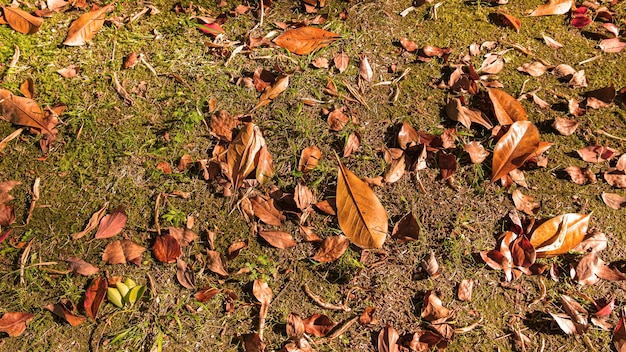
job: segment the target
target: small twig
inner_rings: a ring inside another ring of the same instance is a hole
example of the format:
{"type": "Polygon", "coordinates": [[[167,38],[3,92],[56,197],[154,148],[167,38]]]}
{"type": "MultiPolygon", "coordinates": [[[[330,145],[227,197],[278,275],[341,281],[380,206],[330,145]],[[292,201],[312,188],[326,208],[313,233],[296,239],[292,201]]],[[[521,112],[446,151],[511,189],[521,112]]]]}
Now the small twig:
{"type": "Polygon", "coordinates": [[[12,59],[8,67],[11,68],[15,67],[19,59],[20,55],[20,51],[19,47],[15,44],[14,45],[14,54],[12,59]]]}
{"type": "Polygon", "coordinates": [[[332,340],[340,336],[344,333],[353,325],[358,321],[359,317],[358,315],[357,315],[344,323],[340,326],[333,330],[331,334],[326,336],[326,339],[332,340]]]}
{"type": "Polygon", "coordinates": [[[31,217],[36,205],[36,203],[39,199],[40,194],[40,179],[39,177],[35,179],[33,187],[33,195],[28,213],[25,223],[29,224],[31,217]]]}
{"type": "Polygon", "coordinates": [[[34,240],[34,237],[29,243],[24,250],[20,259],[20,284],[24,284],[25,283],[24,278],[25,268],[25,264],[33,244],[34,240]]]}
{"type": "Polygon", "coordinates": [[[602,57],[602,55],[598,55],[588,59],[584,60],[578,63],[578,65],[581,65],[589,63],[594,61],[602,57]]]}
{"type": "Polygon", "coordinates": [[[317,304],[321,307],[326,309],[335,310],[340,310],[346,312],[350,312],[352,308],[350,308],[345,305],[337,305],[330,303],[324,302],[320,297],[313,293],[311,291],[306,282],[303,286],[305,293],[317,304]]]}
{"type": "Polygon", "coordinates": [[[148,63],[145,59],[145,56],[142,54],[139,55],[139,60],[152,72],[155,77],[159,76],[158,75],[156,71],[153,66],[148,63]]]}
{"type": "Polygon", "coordinates": [[[540,287],[541,293],[539,297],[531,302],[528,306],[529,308],[533,305],[538,303],[542,301],[546,298],[547,292],[546,287],[544,282],[543,277],[540,277],[540,287]]]}
{"type": "Polygon", "coordinates": [[[263,340],[263,336],[265,325],[266,318],[270,305],[268,304],[261,304],[260,310],[259,313],[259,320],[258,333],[261,340],[263,340]]]}
{"type": "Polygon", "coordinates": [[[155,225],[156,231],[159,236],[161,235],[161,230],[159,220],[160,201],[161,199],[162,193],[159,193],[157,196],[155,203],[155,225]]]}
{"type": "Polygon", "coordinates": [[[482,316],[478,321],[468,326],[462,328],[458,328],[454,329],[455,334],[461,334],[469,332],[475,329],[483,320],[482,316]]]}
{"type": "Polygon", "coordinates": [[[10,134],[1,141],[0,142],[0,152],[6,147],[8,143],[14,139],[15,139],[23,132],[24,128],[21,128],[16,130],[10,134]]]}
{"type": "Polygon", "coordinates": [[[607,132],[600,129],[597,129],[595,132],[603,135],[607,137],[623,141],[626,141],[626,138],[619,137],[611,134],[607,132]]]}

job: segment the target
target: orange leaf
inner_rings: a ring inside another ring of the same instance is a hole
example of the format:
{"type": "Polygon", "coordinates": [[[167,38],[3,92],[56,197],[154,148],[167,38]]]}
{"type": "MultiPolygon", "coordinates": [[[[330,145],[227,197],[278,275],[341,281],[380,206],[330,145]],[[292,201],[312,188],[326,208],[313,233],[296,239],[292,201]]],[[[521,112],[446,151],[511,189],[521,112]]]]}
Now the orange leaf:
{"type": "Polygon", "coordinates": [[[124,210],[123,206],[119,206],[119,207],[113,210],[110,214],[105,216],[101,219],[100,224],[94,238],[99,239],[107,238],[112,237],[118,234],[122,231],[126,224],[128,218],[124,210]]]}
{"type": "Polygon", "coordinates": [[[27,323],[34,318],[34,314],[29,313],[17,312],[5,312],[0,320],[0,331],[7,333],[10,337],[14,337],[19,336],[25,331],[27,323]]]}
{"type": "Polygon", "coordinates": [[[493,182],[505,176],[511,171],[523,165],[526,160],[535,154],[540,142],[538,129],[529,121],[517,121],[512,124],[506,134],[502,136],[495,146],[493,155],[492,172],[491,182],[493,182]]]}
{"type": "Polygon", "coordinates": [[[308,318],[303,320],[304,327],[305,333],[313,335],[317,337],[323,337],[327,335],[337,324],[332,322],[328,316],[324,315],[318,314],[314,314],[308,318]]]}
{"type": "Polygon", "coordinates": [[[176,239],[172,236],[168,234],[156,236],[155,242],[153,246],[153,253],[156,259],[161,262],[168,263],[174,263],[181,254],[181,249],[180,245],[176,239]]]}
{"type": "Polygon", "coordinates": [[[33,16],[26,12],[17,8],[9,7],[2,7],[4,14],[4,18],[11,28],[23,34],[32,34],[37,32],[45,20],[42,18],[33,16]]]}
{"type": "Polygon", "coordinates": [[[99,277],[92,280],[89,286],[86,291],[83,305],[86,313],[90,318],[95,319],[97,315],[99,308],[107,292],[108,283],[106,277],[99,277]]]}
{"type": "Polygon", "coordinates": [[[409,212],[400,219],[395,225],[392,232],[392,237],[398,240],[403,243],[406,242],[416,240],[418,239],[421,232],[421,228],[414,215],[413,212],[409,212]]]}
{"type": "Polygon", "coordinates": [[[557,216],[543,223],[532,231],[530,241],[532,245],[536,248],[537,257],[550,257],[566,253],[579,244],[587,233],[588,226],[591,215],[577,214],[571,213],[557,216]]]}
{"type": "Polygon", "coordinates": [[[113,5],[110,4],[97,10],[86,13],[81,16],[73,22],[70,26],[67,37],[63,43],[64,45],[73,46],[78,46],[85,45],[87,41],[91,40],[97,33],[100,30],[104,23],[106,13],[113,10],[113,5]]]}
{"type": "Polygon", "coordinates": [[[339,258],[346,251],[349,246],[350,242],[348,238],[342,235],[326,237],[318,251],[313,257],[313,259],[319,262],[331,262],[339,258]]]}
{"type": "Polygon", "coordinates": [[[60,303],[46,305],[44,308],[52,312],[52,313],[65,320],[72,326],[76,326],[81,324],[85,321],[86,317],[75,314],[76,308],[71,302],[65,299],[61,299],[60,303]]]}
{"type": "Polygon", "coordinates": [[[550,0],[545,4],[540,6],[528,16],[535,16],[558,15],[562,15],[568,13],[574,5],[574,1],[570,0],[550,0]]]}
{"type": "Polygon", "coordinates": [[[33,128],[53,134],[44,116],[43,112],[39,106],[34,100],[27,98],[15,96],[9,91],[5,89],[0,89],[0,100],[1,118],[14,124],[33,128]]]}
{"type": "Polygon", "coordinates": [[[217,274],[223,277],[227,277],[229,275],[225,267],[220,253],[216,251],[212,250],[207,250],[207,265],[208,269],[217,274]]]}
{"type": "Polygon", "coordinates": [[[322,155],[321,150],[317,146],[313,145],[306,148],[302,151],[298,166],[298,170],[305,174],[306,174],[312,170],[316,167],[322,155]]]}
{"type": "Polygon", "coordinates": [[[493,88],[488,88],[489,97],[493,105],[496,117],[501,125],[509,125],[517,121],[523,121],[528,120],[526,112],[521,103],[507,93],[501,90],[493,88]]]}
{"type": "Polygon", "coordinates": [[[227,160],[230,173],[235,189],[239,188],[246,177],[254,170],[256,166],[255,162],[257,154],[265,143],[260,130],[254,123],[246,123],[229,146],[227,154],[227,160]]]}
{"type": "Polygon", "coordinates": [[[296,246],[297,243],[294,240],[291,234],[281,231],[260,231],[259,235],[271,245],[274,247],[281,249],[284,249],[296,246]]]}
{"type": "Polygon", "coordinates": [[[363,181],[350,171],[339,161],[339,165],[336,197],[337,215],[340,228],[349,239],[358,246],[362,248],[381,248],[387,236],[388,224],[388,217],[385,209],[370,187],[363,181]]]}
{"type": "Polygon", "coordinates": [[[289,30],[274,39],[275,44],[289,51],[298,55],[306,55],[319,49],[327,46],[336,40],[340,38],[340,35],[319,28],[307,26],[289,30]]]}

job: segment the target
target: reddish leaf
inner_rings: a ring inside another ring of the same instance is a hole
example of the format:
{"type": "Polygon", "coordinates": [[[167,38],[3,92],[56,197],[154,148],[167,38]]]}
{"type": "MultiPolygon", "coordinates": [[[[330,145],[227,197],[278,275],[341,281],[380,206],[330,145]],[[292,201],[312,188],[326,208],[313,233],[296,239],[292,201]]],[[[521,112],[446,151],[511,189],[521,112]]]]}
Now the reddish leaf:
{"type": "Polygon", "coordinates": [[[584,161],[597,163],[604,162],[610,160],[619,154],[619,152],[613,148],[596,145],[594,146],[590,146],[577,150],[577,152],[584,161]]]}
{"type": "Polygon", "coordinates": [[[118,240],[111,243],[105,248],[102,258],[107,264],[123,264],[130,262],[140,267],[142,254],[145,250],[145,248],[130,240],[124,239],[122,240],[118,240]]]}
{"type": "Polygon", "coordinates": [[[199,291],[195,293],[194,297],[200,302],[204,303],[208,301],[216,295],[221,292],[221,290],[216,288],[208,287],[204,287],[199,291]]]}
{"type": "Polygon", "coordinates": [[[309,26],[288,30],[273,40],[279,46],[288,50],[289,51],[298,55],[306,55],[330,44],[341,37],[340,35],[318,28],[309,26]]]}
{"type": "Polygon", "coordinates": [[[284,249],[296,246],[296,243],[291,234],[281,231],[260,231],[259,234],[262,238],[275,248],[284,249]]]}
{"type": "Polygon", "coordinates": [[[181,247],[177,240],[172,236],[168,234],[164,234],[156,237],[152,250],[155,257],[158,261],[165,263],[174,263],[181,254],[181,247]]]}
{"type": "Polygon", "coordinates": [[[108,283],[106,277],[99,277],[92,280],[90,284],[87,288],[85,292],[85,296],[83,305],[87,316],[95,320],[100,306],[107,292],[108,283]]]}
{"type": "Polygon", "coordinates": [[[626,315],[622,311],[622,315],[619,320],[618,323],[613,332],[613,336],[612,340],[615,348],[618,352],[624,352],[626,349],[626,315]]]}
{"type": "Polygon", "coordinates": [[[216,22],[211,22],[213,23],[205,23],[201,25],[201,26],[197,28],[204,33],[209,35],[213,37],[216,37],[217,35],[225,33],[224,29],[222,28],[220,24],[216,22]]]}
{"type": "Polygon", "coordinates": [[[327,316],[319,314],[314,314],[308,318],[303,320],[304,327],[307,334],[311,334],[317,337],[323,337],[327,335],[337,324],[333,323],[327,316]]]}
{"type": "Polygon", "coordinates": [[[314,145],[303,149],[301,155],[298,166],[298,170],[305,174],[305,175],[316,167],[320,159],[321,159],[322,153],[318,147],[314,145]]]}
{"type": "Polygon", "coordinates": [[[44,308],[50,311],[59,317],[67,321],[71,326],[75,326],[79,325],[85,321],[86,317],[82,316],[76,314],[76,308],[74,304],[67,300],[62,299],[60,303],[46,305],[44,308]]]}
{"type": "Polygon", "coordinates": [[[114,236],[118,234],[122,231],[126,224],[128,218],[124,210],[123,206],[120,206],[111,212],[111,214],[104,216],[100,222],[100,224],[94,238],[99,239],[108,238],[114,236]]]}
{"type": "Polygon", "coordinates": [[[11,337],[19,336],[24,332],[26,328],[28,323],[34,318],[34,314],[29,313],[17,312],[6,312],[0,319],[0,332],[5,332],[11,337]]]}
{"type": "Polygon", "coordinates": [[[446,154],[442,153],[439,153],[438,162],[438,167],[440,168],[441,176],[443,180],[447,180],[452,177],[456,173],[458,166],[455,155],[451,154],[446,154]]]}
{"type": "Polygon", "coordinates": [[[336,236],[331,236],[324,239],[321,246],[318,251],[313,257],[313,259],[319,262],[331,262],[339,258],[346,251],[350,244],[350,242],[348,238],[342,235],[336,236]]]}
{"type": "Polygon", "coordinates": [[[69,263],[69,269],[75,274],[83,275],[88,276],[92,275],[98,272],[99,269],[91,264],[90,264],[79,258],[75,257],[70,257],[64,260],[69,263]]]}
{"type": "Polygon", "coordinates": [[[404,37],[400,38],[400,45],[406,50],[410,52],[413,52],[417,50],[418,48],[417,44],[415,42],[411,41],[404,37]]]}

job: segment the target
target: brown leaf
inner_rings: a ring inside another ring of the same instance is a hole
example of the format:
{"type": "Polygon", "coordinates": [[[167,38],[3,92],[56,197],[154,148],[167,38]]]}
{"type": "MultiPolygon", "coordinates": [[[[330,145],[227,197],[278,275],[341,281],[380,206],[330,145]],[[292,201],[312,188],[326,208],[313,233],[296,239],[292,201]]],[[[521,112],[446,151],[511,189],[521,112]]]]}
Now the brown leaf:
{"type": "Polygon", "coordinates": [[[257,154],[265,143],[260,130],[254,123],[246,123],[229,146],[227,154],[227,160],[230,176],[236,190],[242,185],[243,181],[256,167],[255,162],[257,154]]]}
{"type": "Polygon", "coordinates": [[[459,300],[469,302],[473,301],[472,300],[472,293],[474,284],[474,280],[470,279],[464,279],[459,283],[457,295],[459,300]]]}
{"type": "Polygon", "coordinates": [[[109,264],[126,264],[126,258],[124,255],[123,249],[121,241],[117,240],[107,245],[104,251],[102,256],[102,260],[109,264]]]}
{"type": "Polygon", "coordinates": [[[586,93],[587,100],[586,101],[586,105],[588,108],[597,109],[608,107],[612,103],[616,96],[616,89],[612,86],[597,89],[586,93]]]}
{"type": "Polygon", "coordinates": [[[436,259],[435,255],[433,251],[430,251],[428,258],[422,262],[422,267],[431,278],[436,278],[440,276],[439,265],[436,259]]]}
{"type": "Polygon", "coordinates": [[[584,185],[589,180],[586,171],[589,169],[583,169],[579,167],[574,166],[570,166],[564,169],[570,177],[573,182],[580,185],[584,185]]]}
{"type": "Polygon", "coordinates": [[[397,137],[398,144],[401,149],[405,149],[410,146],[414,144],[421,143],[420,136],[416,130],[407,122],[405,121],[402,125],[397,137]]]}
{"type": "Polygon", "coordinates": [[[448,103],[445,108],[447,116],[453,121],[457,121],[467,128],[469,129],[472,122],[477,123],[483,126],[488,129],[492,129],[493,127],[489,120],[486,117],[480,110],[468,108],[462,105],[461,100],[457,98],[455,98],[448,103]]]}
{"type": "Polygon", "coordinates": [[[177,258],[177,267],[176,276],[179,283],[184,287],[191,290],[195,289],[195,282],[194,273],[192,269],[187,266],[186,262],[179,258],[177,258]]]}
{"type": "Polygon", "coordinates": [[[330,318],[325,315],[318,314],[314,314],[303,321],[304,326],[305,330],[305,333],[313,335],[317,337],[323,337],[327,335],[337,324],[333,323],[330,318]]]}
{"type": "Polygon", "coordinates": [[[95,320],[100,306],[107,292],[108,283],[106,277],[97,277],[99,278],[92,279],[90,284],[85,291],[85,295],[83,305],[87,316],[95,320]]]}
{"type": "Polygon", "coordinates": [[[562,48],[563,46],[563,45],[552,38],[543,34],[543,38],[546,45],[551,48],[556,50],[562,48]]]}
{"type": "Polygon", "coordinates": [[[614,187],[621,188],[626,188],[626,174],[624,171],[620,171],[608,169],[603,175],[604,179],[606,180],[608,184],[614,187]]]}
{"type": "Polygon", "coordinates": [[[517,210],[523,211],[525,213],[531,216],[533,216],[538,212],[540,205],[539,203],[535,203],[533,198],[529,196],[523,194],[520,190],[517,189],[513,191],[512,196],[513,201],[517,210]]]}
{"type": "Polygon", "coordinates": [[[501,72],[504,67],[504,61],[502,55],[494,54],[487,54],[478,71],[482,73],[489,74],[497,74],[501,72]]]}
{"type": "Polygon", "coordinates": [[[568,13],[575,4],[572,0],[550,0],[545,4],[540,6],[532,12],[529,16],[535,16],[558,15],[562,15],[568,13]]]}
{"type": "Polygon", "coordinates": [[[73,273],[85,276],[89,276],[94,274],[99,271],[98,267],[94,266],[91,264],[79,258],[75,257],[69,257],[64,261],[68,262],[69,268],[73,273]]]}
{"type": "Polygon", "coordinates": [[[285,219],[285,217],[281,211],[277,210],[274,204],[274,199],[262,196],[256,196],[250,199],[250,201],[255,216],[259,218],[263,222],[269,225],[280,226],[285,219]]]}
{"type": "Polygon", "coordinates": [[[94,238],[98,239],[102,239],[112,237],[120,233],[124,228],[128,219],[123,206],[120,205],[119,207],[115,209],[108,215],[104,216],[101,220],[97,231],[94,238]]]}
{"type": "Polygon", "coordinates": [[[212,115],[210,125],[211,130],[211,134],[227,142],[232,142],[233,129],[239,125],[239,120],[231,116],[229,112],[225,110],[221,110],[212,115]]]}
{"type": "Polygon", "coordinates": [[[442,152],[438,154],[438,166],[440,170],[441,176],[443,180],[447,180],[454,176],[458,168],[458,163],[457,163],[455,155],[451,154],[445,154],[442,152]]]}
{"type": "Polygon", "coordinates": [[[221,290],[216,288],[208,287],[204,287],[194,294],[194,297],[200,302],[205,303],[215,296],[216,295],[221,292],[221,290]]]}
{"type": "Polygon", "coordinates": [[[393,160],[388,164],[386,169],[384,175],[383,175],[385,183],[392,183],[396,182],[405,174],[406,166],[406,162],[404,153],[402,153],[401,157],[393,160]]]}
{"type": "Polygon", "coordinates": [[[589,220],[591,215],[577,214],[571,213],[557,216],[544,222],[532,231],[530,241],[537,251],[537,257],[550,257],[566,253],[580,243],[587,232],[589,220]]]}
{"type": "Polygon", "coordinates": [[[26,328],[28,323],[34,318],[34,314],[29,313],[17,312],[5,312],[0,319],[0,332],[5,332],[11,337],[19,336],[24,332],[26,328]]]}
{"type": "Polygon", "coordinates": [[[321,57],[319,57],[315,59],[310,63],[316,68],[321,68],[328,69],[329,67],[329,63],[328,59],[321,57]]]}
{"type": "Polygon", "coordinates": [[[595,146],[590,146],[577,150],[577,152],[581,159],[587,162],[599,163],[604,162],[610,160],[619,155],[619,151],[609,147],[594,145],[595,146]]]}
{"type": "Polygon", "coordinates": [[[540,143],[539,138],[539,130],[529,121],[516,121],[510,127],[506,134],[502,136],[495,146],[494,151],[492,167],[492,174],[491,181],[493,182],[505,176],[511,171],[523,165],[526,160],[535,154],[540,143]]]}
{"type": "Polygon", "coordinates": [[[345,142],[343,153],[343,158],[348,157],[357,150],[360,146],[360,135],[357,131],[356,133],[352,133],[350,134],[345,142]]]}
{"type": "Polygon", "coordinates": [[[378,322],[376,318],[373,316],[376,309],[375,307],[371,306],[370,307],[366,307],[363,312],[359,318],[359,323],[362,325],[376,324],[378,322]]]}
{"type": "Polygon", "coordinates": [[[71,237],[75,240],[83,237],[90,232],[98,227],[98,225],[105,214],[109,204],[109,202],[105,202],[101,209],[95,212],[91,217],[88,223],[82,231],[72,234],[71,237]]]}
{"type": "Polygon", "coordinates": [[[131,262],[137,266],[141,266],[141,261],[142,255],[146,248],[130,240],[126,239],[122,239],[121,242],[125,258],[127,262],[131,262]]]}
{"type": "Polygon", "coordinates": [[[27,78],[20,86],[20,90],[26,98],[33,99],[34,97],[34,83],[32,79],[33,78],[27,78]]]}
{"type": "Polygon", "coordinates": [[[67,321],[71,326],[75,326],[79,325],[85,321],[87,317],[81,316],[76,314],[76,308],[74,304],[67,300],[62,299],[60,303],[52,304],[47,305],[43,307],[59,317],[67,321]]]}
{"type": "Polygon", "coordinates": [[[216,251],[212,250],[207,250],[207,265],[208,269],[217,274],[223,277],[227,277],[229,275],[225,267],[220,253],[216,251]]]}
{"type": "Polygon", "coordinates": [[[477,164],[481,163],[489,156],[489,152],[483,147],[483,145],[476,141],[472,141],[464,145],[464,149],[469,155],[472,163],[477,164]]]}
{"type": "Polygon", "coordinates": [[[554,122],[552,126],[558,131],[561,135],[568,136],[574,133],[578,127],[579,126],[579,122],[575,120],[571,119],[556,117],[554,122]]]}
{"type": "Polygon", "coordinates": [[[417,240],[421,232],[421,228],[414,215],[411,211],[402,217],[395,225],[392,232],[392,238],[396,239],[402,243],[410,241],[417,240]]]}
{"type": "Polygon", "coordinates": [[[168,234],[156,236],[152,249],[155,257],[158,261],[165,263],[174,263],[181,254],[181,247],[178,241],[172,236],[168,234]]]}
{"type": "Polygon", "coordinates": [[[575,73],[572,77],[568,83],[569,87],[574,88],[583,88],[588,86],[588,82],[584,70],[580,70],[575,73]]]}
{"type": "Polygon", "coordinates": [[[554,74],[557,78],[570,80],[569,79],[576,73],[576,71],[572,66],[565,64],[559,64],[552,70],[552,74],[554,74]]]}
{"type": "Polygon", "coordinates": [[[546,66],[540,62],[538,61],[534,61],[536,62],[529,63],[525,63],[521,66],[517,68],[518,71],[526,73],[533,77],[538,77],[544,74],[550,67],[546,66]]]}
{"type": "Polygon", "coordinates": [[[300,339],[303,335],[305,331],[304,326],[302,319],[299,315],[294,313],[290,313],[287,319],[286,330],[287,336],[292,340],[296,340],[300,339]]]}
{"type": "Polygon", "coordinates": [[[260,231],[259,234],[262,238],[275,248],[284,249],[296,246],[296,243],[291,234],[281,231],[260,231]]]}
{"type": "Polygon", "coordinates": [[[312,227],[307,226],[299,225],[300,234],[306,242],[312,242],[319,243],[323,242],[321,238],[317,235],[312,227]]]}
{"type": "Polygon", "coordinates": [[[338,160],[339,164],[336,196],[337,216],[340,227],[344,233],[353,243],[362,248],[381,248],[387,235],[388,225],[388,217],[385,209],[379,200],[369,186],[350,171],[344,167],[342,163],[338,160]]]}
{"type": "Polygon", "coordinates": [[[9,26],[15,30],[23,34],[32,34],[37,32],[44,21],[44,19],[40,17],[36,17],[20,9],[13,7],[3,7],[4,19],[9,26]]]}
{"type": "Polygon", "coordinates": [[[48,122],[38,104],[33,100],[28,98],[15,96],[9,91],[5,89],[0,89],[0,100],[1,118],[14,124],[22,126],[31,127],[50,134],[55,134],[48,126],[48,122]]]}
{"type": "Polygon", "coordinates": [[[268,104],[286,90],[289,84],[289,76],[284,74],[283,76],[279,76],[273,84],[265,89],[261,95],[259,99],[259,103],[255,106],[253,110],[268,104]]]}
{"type": "Polygon", "coordinates": [[[99,9],[83,14],[71,24],[66,38],[63,44],[70,46],[80,46],[84,45],[95,36],[102,27],[104,23],[106,13],[112,11],[114,7],[111,3],[99,9]]]}
{"type": "Polygon", "coordinates": [[[317,252],[312,259],[313,259],[319,262],[331,262],[338,259],[346,251],[350,244],[350,242],[348,238],[342,235],[338,235],[336,236],[331,236],[324,239],[321,246],[317,252]]]}
{"type": "Polygon", "coordinates": [[[571,250],[574,252],[583,252],[587,253],[592,252],[599,252],[607,248],[607,241],[608,243],[605,233],[595,230],[593,232],[585,237],[582,242],[571,250]]]}
{"type": "Polygon", "coordinates": [[[626,351],[626,314],[622,311],[622,315],[619,320],[618,323],[613,331],[613,335],[612,340],[615,348],[617,352],[622,352],[626,351]]]}
{"type": "Polygon", "coordinates": [[[256,155],[255,161],[256,167],[256,179],[259,183],[263,185],[270,181],[274,174],[274,166],[272,157],[267,147],[268,146],[264,144],[256,155]]]}
{"type": "Polygon", "coordinates": [[[339,74],[345,71],[348,67],[349,63],[349,59],[348,55],[344,52],[341,52],[334,57],[333,61],[335,65],[335,67],[339,70],[339,74]]]}
{"type": "Polygon", "coordinates": [[[622,40],[619,38],[607,38],[609,39],[605,39],[601,40],[598,46],[603,52],[612,53],[618,53],[625,49],[626,47],[626,42],[622,40]]]}
{"type": "Polygon", "coordinates": [[[418,45],[415,42],[411,41],[405,37],[401,37],[399,42],[402,47],[409,52],[413,52],[417,50],[418,49],[418,45]]]}
{"type": "Polygon", "coordinates": [[[302,151],[298,166],[298,170],[302,172],[305,175],[314,169],[317,165],[322,156],[322,152],[320,150],[317,146],[313,145],[305,148],[302,151]]]}
{"type": "Polygon", "coordinates": [[[258,301],[263,305],[269,306],[271,303],[273,297],[273,293],[271,289],[266,282],[261,279],[256,279],[253,284],[253,294],[258,301]]]}
{"type": "Polygon", "coordinates": [[[521,26],[521,21],[517,18],[511,15],[504,13],[500,12],[494,14],[496,18],[496,21],[505,26],[513,29],[517,32],[519,33],[521,26]]]}
{"type": "Polygon", "coordinates": [[[336,205],[334,200],[325,200],[314,204],[314,207],[318,209],[321,212],[328,215],[336,215],[336,205]]]}
{"type": "Polygon", "coordinates": [[[57,70],[56,72],[60,74],[62,77],[67,78],[72,78],[77,76],[79,72],[79,68],[78,65],[71,65],[67,67],[57,70]]]}
{"type": "Polygon", "coordinates": [[[288,30],[273,40],[275,44],[289,51],[298,55],[307,55],[319,49],[327,46],[342,36],[319,28],[306,26],[288,30]]]}
{"type": "Polygon", "coordinates": [[[236,258],[241,250],[248,248],[248,240],[246,239],[247,240],[233,242],[228,248],[227,251],[227,260],[232,260],[236,258]]]}
{"type": "Polygon", "coordinates": [[[378,352],[399,352],[399,347],[397,343],[399,338],[399,335],[395,329],[391,326],[388,323],[380,332],[378,336],[378,352]]]}
{"type": "Polygon", "coordinates": [[[443,307],[441,299],[432,291],[428,291],[425,295],[422,307],[421,317],[426,320],[430,322],[444,318],[449,317],[451,313],[449,309],[443,307]]]}
{"type": "Polygon", "coordinates": [[[248,334],[241,336],[244,344],[244,352],[266,352],[266,345],[261,339],[260,335],[257,332],[252,334],[248,334]]]}
{"type": "Polygon", "coordinates": [[[552,317],[557,323],[559,327],[564,332],[569,335],[573,335],[578,334],[578,332],[575,324],[568,315],[560,313],[549,313],[552,317]]]}
{"type": "Polygon", "coordinates": [[[305,185],[298,183],[294,190],[294,199],[295,203],[299,210],[305,212],[313,204],[317,202],[317,198],[314,195],[310,188],[305,185]]]}
{"type": "Polygon", "coordinates": [[[327,120],[329,127],[332,131],[341,131],[350,120],[350,118],[343,112],[344,108],[340,107],[332,111],[328,116],[327,120]]]}
{"type": "Polygon", "coordinates": [[[361,78],[368,82],[372,80],[373,76],[373,72],[366,55],[361,53],[360,57],[359,74],[361,78]]]}
{"type": "Polygon", "coordinates": [[[176,239],[182,247],[186,247],[194,241],[199,237],[194,231],[188,228],[183,228],[185,229],[180,228],[168,227],[169,236],[170,235],[176,239]]]}
{"type": "Polygon", "coordinates": [[[602,195],[602,199],[606,205],[613,209],[619,210],[621,208],[625,206],[626,206],[626,197],[623,197],[618,194],[613,193],[609,193],[603,192],[602,195]]]}
{"type": "Polygon", "coordinates": [[[515,122],[528,120],[526,112],[522,105],[514,98],[507,93],[501,90],[493,88],[488,88],[489,97],[493,105],[495,115],[501,125],[509,125],[515,122]]]}

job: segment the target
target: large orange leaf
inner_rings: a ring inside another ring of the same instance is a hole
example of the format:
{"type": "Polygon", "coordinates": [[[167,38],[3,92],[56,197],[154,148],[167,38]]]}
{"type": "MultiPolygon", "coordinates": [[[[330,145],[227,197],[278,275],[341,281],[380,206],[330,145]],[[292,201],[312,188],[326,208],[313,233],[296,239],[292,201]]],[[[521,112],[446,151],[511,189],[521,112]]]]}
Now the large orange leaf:
{"type": "Polygon", "coordinates": [[[517,121],[523,121],[528,120],[526,112],[522,105],[514,98],[507,93],[501,90],[493,88],[488,88],[489,97],[493,105],[496,117],[501,125],[509,125],[517,121]]]}
{"type": "Polygon", "coordinates": [[[53,135],[53,132],[49,129],[42,111],[38,104],[34,100],[13,95],[10,91],[4,89],[0,89],[0,105],[2,116],[0,117],[14,124],[39,129],[53,135]]]}
{"type": "Polygon", "coordinates": [[[562,15],[568,13],[575,4],[575,2],[571,0],[548,0],[548,2],[540,6],[528,16],[535,16],[558,15],[562,15]]]}
{"type": "Polygon", "coordinates": [[[527,159],[535,154],[540,142],[538,129],[529,121],[517,121],[512,124],[506,134],[503,135],[497,143],[494,149],[492,168],[492,173],[491,182],[495,181],[505,176],[511,171],[520,167],[527,159]]]}
{"type": "Polygon", "coordinates": [[[4,18],[11,28],[23,34],[32,34],[37,32],[44,21],[43,18],[33,16],[26,12],[17,8],[9,7],[3,7],[4,18]]]}
{"type": "Polygon", "coordinates": [[[289,51],[298,55],[306,55],[328,45],[341,37],[338,34],[314,27],[299,27],[301,28],[292,29],[285,32],[279,36],[274,40],[275,44],[289,51]]]}
{"type": "Polygon", "coordinates": [[[103,26],[105,18],[105,14],[113,9],[113,5],[110,4],[97,10],[86,13],[82,15],[71,24],[68,33],[67,37],[63,43],[64,45],[73,46],[78,46],[85,45],[87,41],[91,40],[103,26]]]}
{"type": "Polygon", "coordinates": [[[29,322],[34,318],[34,314],[21,312],[5,312],[0,320],[0,331],[6,333],[12,337],[19,336],[25,331],[28,322],[29,322]]]}
{"type": "Polygon", "coordinates": [[[232,181],[235,189],[239,188],[246,177],[254,170],[256,166],[255,162],[257,154],[265,143],[259,128],[254,123],[246,123],[230,145],[227,152],[227,161],[232,181]]]}
{"type": "Polygon", "coordinates": [[[550,257],[566,253],[579,244],[587,233],[588,226],[591,215],[570,213],[557,216],[545,222],[532,231],[530,242],[536,249],[537,257],[550,257]]]}
{"type": "Polygon", "coordinates": [[[353,243],[362,248],[381,248],[387,236],[388,224],[388,217],[385,209],[370,187],[367,184],[346,168],[339,161],[339,167],[336,196],[337,217],[340,227],[344,233],[353,243]]]}

